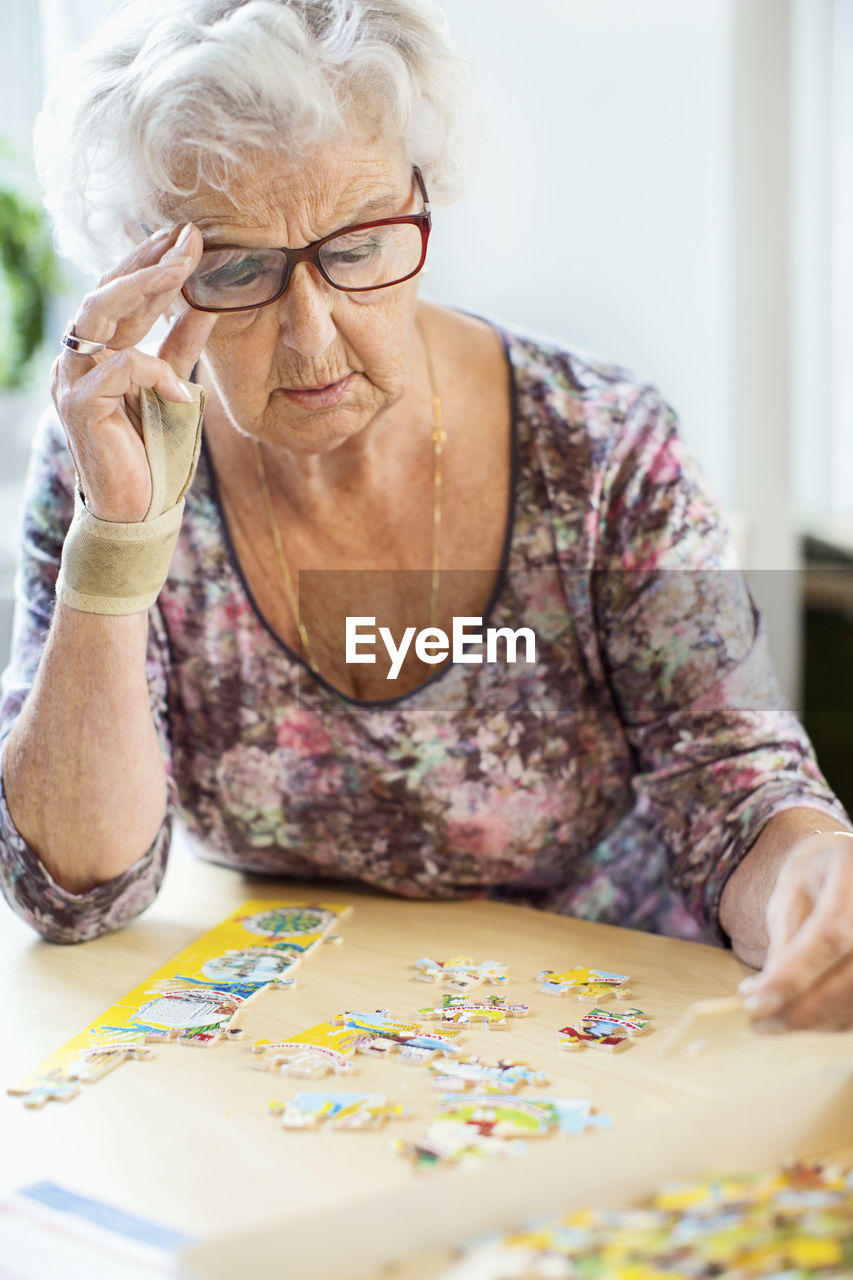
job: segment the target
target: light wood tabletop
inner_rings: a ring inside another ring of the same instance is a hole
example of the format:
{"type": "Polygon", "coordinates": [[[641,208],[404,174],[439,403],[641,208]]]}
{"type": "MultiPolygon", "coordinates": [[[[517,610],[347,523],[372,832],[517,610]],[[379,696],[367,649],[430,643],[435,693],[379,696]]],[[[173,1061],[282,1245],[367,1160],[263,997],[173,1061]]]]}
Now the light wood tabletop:
{"type": "Polygon", "coordinates": [[[330,1086],[378,1092],[411,1108],[411,1117],[378,1132],[286,1131],[267,1113],[268,1102],[321,1084],[248,1069],[250,1040],[261,1037],[278,1040],[347,1009],[387,1008],[398,1018],[413,1019],[419,1007],[440,1002],[441,988],[415,981],[413,962],[424,955],[440,960],[459,954],[505,961],[511,970],[506,997],[530,1004],[530,1017],[509,1021],[506,1031],[466,1028],[463,1050],[492,1059],[509,1056],[548,1072],[551,1084],[528,1094],[588,1098],[619,1127],[644,1117],[675,1125],[680,1111],[705,1098],[724,1102],[736,1088],[776,1081],[853,1057],[853,1035],[746,1036],[715,1057],[668,1057],[660,1052],[667,1033],[693,1000],[732,994],[745,969],[723,950],[478,900],[436,903],[395,899],[339,885],[302,885],[250,877],[176,855],[156,904],[122,932],[71,948],[44,944],[5,908],[0,929],[0,969],[5,1015],[0,1045],[0,1076],[9,1086],[174,955],[249,898],[296,902],[350,903],[353,910],[340,926],[341,946],[323,945],[300,966],[296,990],[269,990],[252,1003],[242,1018],[246,1040],[203,1048],[170,1044],[155,1046],[153,1060],[125,1063],[70,1102],[28,1112],[14,1098],[0,1098],[0,1185],[4,1190],[44,1178],[201,1238],[283,1217],[345,1211],[367,1195],[386,1196],[418,1179],[407,1160],[392,1150],[391,1139],[419,1136],[434,1113],[436,1094],[425,1067],[357,1057],[355,1076],[326,1079],[330,1086]],[[652,1016],[655,1030],[615,1056],[596,1049],[561,1052],[554,1033],[584,1011],[575,999],[541,995],[533,976],[543,968],[560,970],[580,963],[631,975],[631,1001],[652,1016]]]}

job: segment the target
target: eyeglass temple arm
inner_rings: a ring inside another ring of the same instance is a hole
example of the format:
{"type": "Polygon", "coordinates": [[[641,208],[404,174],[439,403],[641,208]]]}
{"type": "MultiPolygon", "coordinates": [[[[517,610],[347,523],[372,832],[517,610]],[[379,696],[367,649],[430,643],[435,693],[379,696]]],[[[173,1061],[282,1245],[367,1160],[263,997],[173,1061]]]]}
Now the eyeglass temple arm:
{"type": "Polygon", "coordinates": [[[428,214],[431,213],[431,207],[422,173],[418,166],[413,165],[413,171],[423,199],[424,205],[424,212],[428,214]]]}

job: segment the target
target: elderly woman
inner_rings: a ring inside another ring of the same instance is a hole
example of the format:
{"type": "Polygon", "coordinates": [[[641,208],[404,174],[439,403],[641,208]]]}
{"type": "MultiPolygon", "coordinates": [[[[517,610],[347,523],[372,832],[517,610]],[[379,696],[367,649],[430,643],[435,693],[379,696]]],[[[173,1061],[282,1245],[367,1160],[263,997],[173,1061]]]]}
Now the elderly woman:
{"type": "Polygon", "coordinates": [[[145,908],[159,888],[176,808],[214,862],[290,878],[348,878],[407,895],[446,897],[486,892],[594,919],[696,936],[710,931],[763,971],[746,1001],[761,1024],[843,1026],[853,1022],[853,839],[797,722],[774,690],[752,606],[731,564],[726,534],[659,395],[625,373],[418,298],[431,223],[430,198],[448,198],[460,178],[466,79],[433,0],[138,0],[73,59],[40,124],[41,164],[61,238],[84,261],[114,262],[74,315],[53,371],[54,408],[36,442],[27,507],[20,607],[3,708],[2,886],[10,904],[46,938],[68,943],[119,927],[145,908]],[[161,316],[173,321],[154,354],[140,346],[161,316]],[[474,641],[481,622],[493,630],[485,650],[474,641]],[[454,626],[466,643],[448,653],[454,626]]]}

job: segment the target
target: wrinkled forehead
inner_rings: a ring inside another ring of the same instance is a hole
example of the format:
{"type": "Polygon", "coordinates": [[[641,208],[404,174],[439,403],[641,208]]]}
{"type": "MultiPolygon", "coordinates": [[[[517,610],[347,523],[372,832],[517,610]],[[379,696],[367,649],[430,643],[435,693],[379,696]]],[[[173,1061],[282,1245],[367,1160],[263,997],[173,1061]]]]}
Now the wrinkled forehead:
{"type": "Polygon", "coordinates": [[[192,178],[199,170],[196,156],[177,163],[176,186],[194,189],[191,195],[161,195],[155,211],[162,225],[193,221],[208,242],[234,239],[264,242],[295,246],[315,240],[343,225],[393,215],[410,191],[412,176],[403,141],[360,131],[343,141],[329,143],[298,159],[284,151],[250,151],[236,164],[224,167],[213,178],[192,178]]]}

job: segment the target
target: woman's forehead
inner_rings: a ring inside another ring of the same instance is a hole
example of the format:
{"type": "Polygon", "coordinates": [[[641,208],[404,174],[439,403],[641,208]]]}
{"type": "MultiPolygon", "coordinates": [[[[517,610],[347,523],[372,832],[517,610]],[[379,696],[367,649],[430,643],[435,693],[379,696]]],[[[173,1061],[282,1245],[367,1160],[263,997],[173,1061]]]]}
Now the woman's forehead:
{"type": "Polygon", "coordinates": [[[317,239],[341,226],[394,214],[408,190],[412,175],[401,146],[369,144],[358,147],[326,147],[302,161],[278,155],[253,156],[231,174],[224,190],[203,184],[193,196],[164,202],[163,215],[170,222],[194,221],[206,240],[257,237],[294,247],[317,239]]]}

